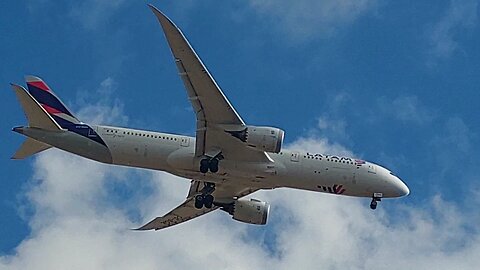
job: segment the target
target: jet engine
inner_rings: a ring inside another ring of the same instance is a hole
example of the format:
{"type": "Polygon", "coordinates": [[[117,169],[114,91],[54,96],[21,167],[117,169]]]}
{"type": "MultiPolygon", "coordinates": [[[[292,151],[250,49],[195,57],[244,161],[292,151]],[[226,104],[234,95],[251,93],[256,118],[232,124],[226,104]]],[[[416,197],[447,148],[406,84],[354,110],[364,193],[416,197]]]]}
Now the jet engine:
{"type": "Polygon", "coordinates": [[[263,225],[267,223],[268,213],[269,213],[270,205],[266,202],[261,201],[254,199],[248,200],[235,200],[234,203],[224,206],[221,209],[227,212],[231,215],[233,219],[246,223],[252,224],[263,225]]]}
{"type": "Polygon", "coordinates": [[[280,153],[284,137],[284,131],[278,128],[270,127],[247,126],[243,129],[238,131],[233,131],[225,130],[233,136],[237,138],[251,147],[258,149],[259,151],[263,151],[275,153],[280,153]]]}

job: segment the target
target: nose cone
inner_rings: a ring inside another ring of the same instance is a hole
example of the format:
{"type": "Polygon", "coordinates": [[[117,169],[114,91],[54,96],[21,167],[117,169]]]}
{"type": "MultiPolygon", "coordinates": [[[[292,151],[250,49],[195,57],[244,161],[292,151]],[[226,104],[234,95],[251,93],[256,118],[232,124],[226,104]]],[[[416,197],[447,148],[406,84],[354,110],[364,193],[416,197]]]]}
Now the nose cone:
{"type": "Polygon", "coordinates": [[[401,180],[398,177],[394,176],[394,178],[393,183],[395,192],[397,196],[397,197],[401,197],[409,195],[410,191],[406,184],[401,180]]]}

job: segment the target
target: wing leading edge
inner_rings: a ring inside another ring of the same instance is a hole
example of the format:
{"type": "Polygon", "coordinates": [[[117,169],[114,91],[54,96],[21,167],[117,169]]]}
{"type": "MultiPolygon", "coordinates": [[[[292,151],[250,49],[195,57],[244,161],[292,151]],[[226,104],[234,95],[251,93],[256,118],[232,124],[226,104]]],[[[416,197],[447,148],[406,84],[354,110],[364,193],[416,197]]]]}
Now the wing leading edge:
{"type": "Polygon", "coordinates": [[[272,162],[267,153],[249,148],[225,131],[226,127],[233,130],[240,130],[246,126],[244,122],[225,96],[222,91],[191,46],[179,28],[166,16],[154,6],[149,5],[160,23],[174,57],[179,74],[183,81],[187,92],[188,98],[191,103],[196,115],[196,145],[195,154],[197,157],[208,156],[212,153],[218,153],[219,150],[226,159],[247,160],[253,162],[272,162]]]}
{"type": "Polygon", "coordinates": [[[244,126],[244,122],[227,99],[218,85],[191,46],[179,28],[164,14],[152,5],[149,6],[156,16],[161,25],[174,57],[179,74],[183,81],[186,89],[188,97],[195,111],[197,120],[197,139],[196,152],[198,156],[202,155],[207,151],[205,143],[207,128],[216,125],[237,125],[244,126]]]}

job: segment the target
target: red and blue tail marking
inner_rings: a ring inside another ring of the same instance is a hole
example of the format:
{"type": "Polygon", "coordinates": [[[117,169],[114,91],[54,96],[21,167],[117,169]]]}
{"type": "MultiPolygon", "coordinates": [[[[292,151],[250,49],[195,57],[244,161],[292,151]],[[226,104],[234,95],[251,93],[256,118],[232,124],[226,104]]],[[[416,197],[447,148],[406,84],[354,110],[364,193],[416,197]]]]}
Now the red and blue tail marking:
{"type": "Polygon", "coordinates": [[[62,128],[69,129],[69,126],[81,123],[80,122],[63,103],[53,92],[43,80],[37,77],[33,76],[27,76],[25,77],[28,89],[30,93],[62,128]]]}
{"type": "Polygon", "coordinates": [[[64,104],[54,93],[42,79],[34,76],[27,76],[25,77],[27,84],[28,90],[30,93],[45,110],[62,128],[93,140],[101,144],[106,145],[99,135],[88,125],[80,122],[64,104]]]}

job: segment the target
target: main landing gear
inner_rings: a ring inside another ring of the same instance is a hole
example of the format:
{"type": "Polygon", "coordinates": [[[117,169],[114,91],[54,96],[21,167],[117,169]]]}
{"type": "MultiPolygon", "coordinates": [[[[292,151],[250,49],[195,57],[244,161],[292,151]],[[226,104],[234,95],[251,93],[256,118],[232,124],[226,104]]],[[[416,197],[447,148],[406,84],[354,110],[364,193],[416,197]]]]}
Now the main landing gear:
{"type": "Polygon", "coordinates": [[[373,210],[375,210],[377,207],[377,202],[380,201],[383,196],[383,194],[381,193],[374,193],[372,196],[372,200],[370,204],[370,208],[373,210]]]}
{"type": "Polygon", "coordinates": [[[212,208],[214,202],[214,198],[211,194],[214,192],[215,188],[215,184],[213,183],[205,182],[204,187],[200,192],[202,192],[201,193],[195,196],[195,208],[200,209],[204,206],[209,209],[212,208]]]}
{"type": "Polygon", "coordinates": [[[214,173],[218,172],[219,168],[218,166],[219,162],[219,159],[215,157],[210,159],[206,158],[201,160],[200,163],[200,172],[202,173],[206,173],[210,170],[213,174],[214,173]]]}

